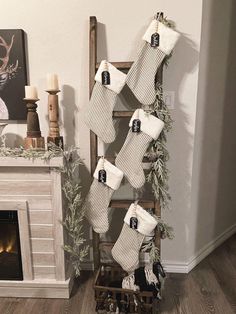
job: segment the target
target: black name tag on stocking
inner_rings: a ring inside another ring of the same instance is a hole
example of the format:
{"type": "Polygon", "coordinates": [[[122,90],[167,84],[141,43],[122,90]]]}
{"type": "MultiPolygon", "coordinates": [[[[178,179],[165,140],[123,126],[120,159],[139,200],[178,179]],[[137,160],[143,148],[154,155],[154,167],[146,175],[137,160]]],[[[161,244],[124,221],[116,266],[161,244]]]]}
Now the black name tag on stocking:
{"type": "Polygon", "coordinates": [[[107,175],[106,176],[106,172],[103,168],[102,170],[99,170],[98,175],[98,181],[102,183],[106,183],[107,175]]]}
{"type": "Polygon", "coordinates": [[[135,217],[131,217],[130,220],[130,228],[135,229],[139,228],[138,227],[138,219],[135,217]]]}
{"type": "Polygon", "coordinates": [[[102,74],[102,85],[110,85],[110,73],[107,71],[103,71],[102,74]]]}
{"type": "Polygon", "coordinates": [[[134,119],[132,125],[132,132],[139,133],[141,129],[141,121],[138,119],[134,119]]]}
{"type": "Polygon", "coordinates": [[[160,35],[158,33],[154,33],[153,35],[152,33],[151,40],[151,47],[159,47],[160,43],[160,35]]]}

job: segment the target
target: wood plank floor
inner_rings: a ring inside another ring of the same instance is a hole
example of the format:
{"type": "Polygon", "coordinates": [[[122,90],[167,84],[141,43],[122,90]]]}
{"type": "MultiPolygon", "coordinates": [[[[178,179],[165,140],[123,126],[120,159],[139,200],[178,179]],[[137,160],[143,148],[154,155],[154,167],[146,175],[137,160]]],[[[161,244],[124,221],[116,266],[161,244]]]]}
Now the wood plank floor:
{"type": "MultiPolygon", "coordinates": [[[[229,314],[236,313],[236,235],[234,235],[197,266],[193,271],[188,274],[169,274],[165,284],[165,289],[162,302],[159,305],[159,313],[174,314],[174,313],[185,314],[229,314]]],[[[0,298],[0,314],[91,314],[95,314],[94,310],[95,306],[93,288],[93,275],[87,272],[83,274],[81,279],[76,283],[72,292],[72,296],[70,300],[32,299],[6,298],[0,298]]]]}

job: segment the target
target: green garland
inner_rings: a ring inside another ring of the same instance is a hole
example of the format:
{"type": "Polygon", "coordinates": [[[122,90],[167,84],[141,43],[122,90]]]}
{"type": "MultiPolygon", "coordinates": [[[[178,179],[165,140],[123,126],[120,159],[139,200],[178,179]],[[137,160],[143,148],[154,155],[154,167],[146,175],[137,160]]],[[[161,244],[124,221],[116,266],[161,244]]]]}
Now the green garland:
{"type": "Polygon", "coordinates": [[[65,151],[61,148],[52,143],[49,144],[49,151],[30,149],[26,150],[22,147],[16,148],[10,148],[5,146],[5,136],[0,136],[0,141],[2,141],[2,145],[0,148],[0,157],[25,158],[31,160],[40,159],[48,162],[51,158],[58,157],[63,157],[63,166],[57,170],[64,174],[64,182],[62,188],[66,201],[67,206],[65,219],[62,223],[67,232],[68,237],[66,246],[64,244],[64,249],[68,254],[74,269],[76,277],[80,275],[81,265],[88,253],[89,246],[85,244],[83,229],[83,223],[84,213],[81,206],[82,200],[80,190],[81,188],[79,184],[78,168],[81,163],[81,161],[77,153],[78,149],[73,147],[72,147],[65,151]]]}
{"type": "MultiPolygon", "coordinates": [[[[28,149],[26,150],[22,147],[17,148],[13,148],[5,147],[2,143],[2,145],[0,148],[0,157],[6,157],[19,158],[23,158],[31,160],[34,160],[38,158],[45,161],[49,160],[52,158],[62,156],[60,151],[53,149],[49,151],[42,150],[28,149]]],[[[0,136],[0,142],[1,140],[2,136],[1,138],[0,136]]]]}
{"type": "Polygon", "coordinates": [[[157,82],[157,100],[154,105],[154,114],[165,123],[164,129],[162,131],[158,139],[152,141],[147,153],[149,158],[151,161],[151,167],[149,172],[147,176],[147,181],[151,183],[153,193],[156,199],[160,201],[160,205],[162,209],[168,208],[168,204],[171,198],[169,192],[168,182],[169,176],[169,171],[167,167],[167,162],[169,159],[169,154],[166,145],[167,137],[166,133],[170,131],[172,126],[172,120],[168,109],[166,105],[163,100],[163,94],[162,85],[157,82]]]}
{"type": "MultiPolygon", "coordinates": [[[[168,180],[169,178],[169,171],[167,167],[167,162],[169,159],[169,155],[168,151],[166,147],[167,137],[167,133],[171,130],[173,121],[171,118],[169,110],[164,101],[163,96],[163,88],[161,82],[156,81],[156,102],[154,103],[153,110],[154,115],[163,121],[165,125],[158,139],[152,141],[148,150],[147,154],[151,162],[151,167],[149,172],[147,176],[147,181],[151,184],[153,193],[156,199],[160,201],[160,205],[162,209],[167,208],[171,198],[169,192],[168,180]]],[[[175,28],[175,26],[173,22],[164,17],[161,21],[163,23],[168,27],[175,28]]],[[[164,64],[167,66],[172,55],[173,54],[169,54],[164,60],[164,64]]]]}
{"type": "Polygon", "coordinates": [[[81,187],[79,183],[78,168],[81,163],[81,159],[77,156],[77,149],[72,147],[68,151],[64,152],[64,164],[60,171],[66,175],[66,179],[63,188],[64,194],[67,201],[67,213],[63,223],[69,237],[68,242],[64,247],[64,250],[69,254],[70,260],[74,268],[76,277],[80,276],[81,266],[81,262],[83,262],[88,254],[89,249],[89,245],[85,245],[86,240],[84,238],[83,224],[84,216],[84,210],[82,206],[81,187]]]}
{"type": "MultiPolygon", "coordinates": [[[[171,118],[169,110],[164,101],[163,96],[163,87],[161,82],[156,81],[156,100],[153,107],[152,113],[157,117],[164,122],[164,127],[158,139],[152,141],[149,147],[147,154],[148,157],[151,162],[151,166],[146,178],[151,185],[152,189],[155,199],[160,202],[161,209],[169,208],[169,202],[171,199],[169,192],[169,187],[168,183],[169,175],[169,171],[167,167],[167,162],[169,159],[169,154],[166,146],[167,138],[167,133],[172,129],[172,125],[173,121],[171,118]]],[[[162,239],[173,239],[174,237],[173,228],[167,224],[159,217],[153,215],[157,221],[157,229],[162,239]]],[[[151,262],[155,262],[160,260],[160,255],[159,248],[155,244],[153,237],[150,242],[143,244],[141,251],[149,253],[149,257],[151,262]]],[[[170,21],[165,17],[160,21],[170,28],[175,28],[175,24],[171,21],[170,21]]],[[[168,66],[172,53],[165,57],[163,64],[168,66]]]]}

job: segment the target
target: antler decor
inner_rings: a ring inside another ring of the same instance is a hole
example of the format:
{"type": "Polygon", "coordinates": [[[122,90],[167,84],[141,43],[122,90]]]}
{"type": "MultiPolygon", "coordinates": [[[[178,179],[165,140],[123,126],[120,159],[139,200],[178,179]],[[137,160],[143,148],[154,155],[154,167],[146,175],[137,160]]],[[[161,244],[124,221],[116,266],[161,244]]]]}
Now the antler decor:
{"type": "Polygon", "coordinates": [[[11,39],[9,46],[2,36],[0,36],[0,47],[1,47],[5,48],[6,52],[6,54],[5,56],[0,58],[0,63],[1,61],[0,68],[0,75],[4,73],[11,75],[11,74],[15,73],[18,67],[18,60],[17,60],[15,65],[12,64],[8,65],[9,61],[10,52],[12,48],[14,41],[14,34],[11,39]]]}

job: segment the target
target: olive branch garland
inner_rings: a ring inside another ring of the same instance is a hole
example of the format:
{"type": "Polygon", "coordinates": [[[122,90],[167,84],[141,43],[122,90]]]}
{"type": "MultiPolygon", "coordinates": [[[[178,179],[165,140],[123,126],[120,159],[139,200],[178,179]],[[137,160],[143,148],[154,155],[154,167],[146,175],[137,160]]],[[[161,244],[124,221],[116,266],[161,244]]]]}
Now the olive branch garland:
{"type": "MultiPolygon", "coordinates": [[[[151,162],[151,166],[146,178],[147,182],[151,184],[152,189],[155,199],[159,201],[162,209],[168,209],[171,198],[169,191],[169,187],[168,183],[169,177],[169,171],[167,167],[167,163],[169,159],[169,153],[166,146],[167,138],[167,134],[172,128],[173,121],[167,106],[166,105],[163,98],[163,86],[157,79],[156,86],[156,100],[153,107],[152,113],[158,118],[164,122],[164,127],[158,139],[151,142],[147,152],[147,156],[151,162]]],[[[157,229],[162,239],[173,239],[174,237],[173,227],[164,222],[161,218],[151,213],[157,222],[157,229]]],[[[156,262],[160,260],[160,253],[159,248],[155,244],[153,237],[148,243],[144,243],[141,250],[149,253],[150,262],[156,262]]],[[[162,23],[171,28],[175,29],[175,24],[165,17],[161,19],[162,23]]],[[[170,55],[166,56],[163,62],[163,65],[168,66],[170,58],[172,57],[172,52],[170,55]]]]}
{"type": "MultiPolygon", "coordinates": [[[[157,81],[156,86],[157,95],[156,93],[156,100],[153,111],[156,116],[164,122],[164,127],[158,139],[152,141],[149,147],[147,154],[148,157],[151,162],[151,166],[148,174],[147,175],[146,179],[151,185],[154,196],[160,203],[161,209],[168,209],[171,198],[169,191],[168,178],[169,180],[169,171],[167,167],[167,162],[169,159],[169,155],[168,151],[166,147],[167,137],[167,133],[171,130],[173,121],[171,118],[169,111],[163,99],[163,92],[162,85],[157,81]]],[[[162,239],[173,239],[174,235],[173,228],[162,220],[161,218],[151,213],[157,222],[157,229],[162,239]]],[[[150,262],[154,263],[160,260],[160,253],[159,249],[155,244],[154,237],[148,243],[144,243],[141,249],[142,252],[148,252],[149,254],[150,262]]]]}
{"type": "MultiPolygon", "coordinates": [[[[149,172],[147,176],[147,182],[151,183],[153,193],[156,199],[160,201],[160,205],[162,209],[167,208],[171,197],[169,193],[168,178],[169,180],[169,171],[167,167],[167,162],[169,159],[169,154],[166,146],[167,138],[167,134],[172,128],[173,121],[168,108],[164,101],[163,96],[163,88],[162,83],[157,80],[156,83],[156,100],[153,107],[153,112],[155,116],[164,122],[164,127],[158,139],[152,141],[149,147],[147,154],[151,162],[151,167],[149,172]]],[[[175,29],[175,24],[171,21],[164,17],[161,20],[162,23],[171,28],[175,29]]],[[[163,62],[164,65],[168,66],[172,53],[166,56],[163,62]]]]}

